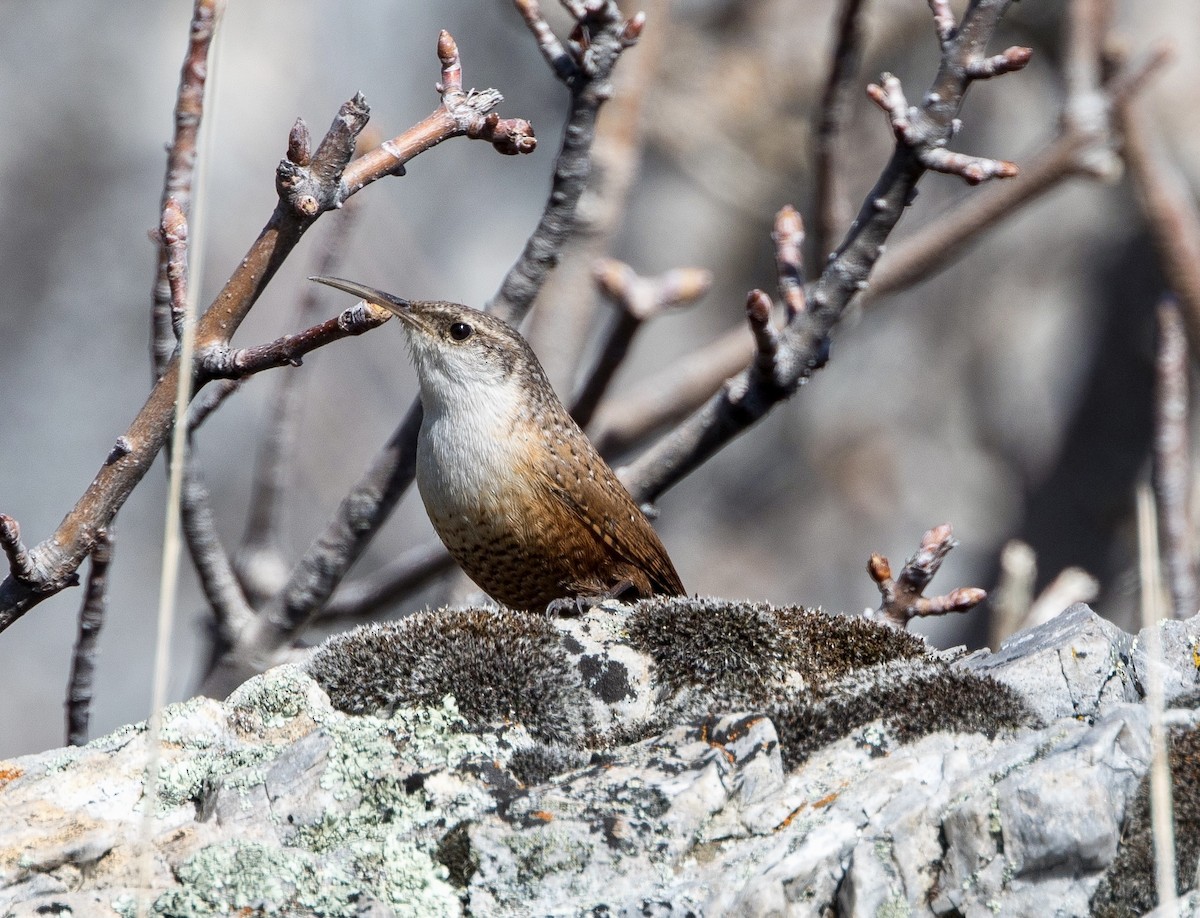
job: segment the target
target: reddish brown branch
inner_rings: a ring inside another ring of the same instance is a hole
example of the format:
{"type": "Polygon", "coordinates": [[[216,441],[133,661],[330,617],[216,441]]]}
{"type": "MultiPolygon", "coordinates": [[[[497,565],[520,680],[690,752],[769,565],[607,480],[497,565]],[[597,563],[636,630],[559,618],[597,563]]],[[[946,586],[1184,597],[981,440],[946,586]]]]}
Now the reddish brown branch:
{"type": "Polygon", "coordinates": [[[881,604],[876,614],[895,627],[905,628],[913,618],[965,612],[973,608],[986,599],[986,592],[978,588],[958,588],[943,596],[928,598],[922,595],[948,554],[957,544],[949,524],[942,524],[925,533],[920,548],[905,564],[898,577],[894,579],[888,559],[878,554],[872,554],[866,569],[881,593],[881,604]]]}
{"type": "Polygon", "coordinates": [[[113,552],[113,534],[111,528],[100,532],[91,555],[91,564],[79,615],[77,636],[74,649],[66,699],[66,745],[84,745],[87,741],[98,640],[107,610],[107,575],[113,552]]]}
{"type": "MultiPolygon", "coordinates": [[[[270,280],[310,225],[323,212],[341,206],[348,197],[375,180],[402,167],[407,160],[449,138],[468,134],[500,99],[494,90],[466,93],[446,91],[436,113],[373,152],[350,163],[356,137],[366,124],[369,109],[360,95],[344,104],[315,152],[309,155],[302,128],[295,128],[289,138],[288,157],[278,165],[276,180],[279,202],[272,217],[215,300],[197,320],[197,352],[200,365],[223,350],[270,280]]],[[[0,585],[0,632],[7,628],[44,597],[71,582],[80,563],[93,547],[97,531],[107,526],[164,445],[172,423],[179,368],[177,360],[169,362],[146,403],[81,498],[50,538],[27,552],[28,577],[17,567],[0,585]]]]}
{"type": "Polygon", "coordinates": [[[170,293],[169,310],[171,327],[175,338],[181,337],[186,310],[188,275],[188,226],[183,210],[174,198],[168,198],[164,207],[160,229],[162,241],[162,248],[166,258],[166,275],[170,293]]]}
{"type": "Polygon", "coordinates": [[[1158,307],[1158,345],[1156,350],[1154,407],[1155,425],[1152,475],[1160,540],[1174,616],[1180,620],[1191,617],[1197,610],[1197,587],[1191,523],[1191,479],[1192,467],[1190,451],[1189,402],[1190,363],[1185,329],[1178,305],[1173,299],[1167,298],[1158,307]]]}
{"type": "MultiPolygon", "coordinates": [[[[215,29],[224,6],[224,0],[196,0],[192,15],[189,43],[182,67],[176,101],[174,135],[169,148],[159,213],[166,212],[169,201],[174,201],[180,212],[186,215],[190,209],[193,178],[208,69],[208,55],[215,29]]],[[[172,292],[168,276],[168,258],[166,249],[160,247],[153,290],[152,307],[151,356],[155,379],[163,373],[174,349],[173,316],[170,311],[172,292]]]]}
{"type": "Polygon", "coordinates": [[[360,303],[345,310],[337,316],[298,333],[284,336],[266,344],[242,348],[212,348],[206,353],[202,367],[205,375],[212,379],[241,378],[269,369],[286,366],[299,367],[305,355],[316,349],[346,337],[360,335],[383,324],[392,316],[387,311],[368,303],[360,303]]]}

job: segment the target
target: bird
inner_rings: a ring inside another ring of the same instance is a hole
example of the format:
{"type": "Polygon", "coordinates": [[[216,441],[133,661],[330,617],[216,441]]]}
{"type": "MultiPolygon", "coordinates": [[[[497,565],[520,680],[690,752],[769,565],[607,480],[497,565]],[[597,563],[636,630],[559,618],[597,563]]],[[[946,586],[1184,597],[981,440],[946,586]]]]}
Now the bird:
{"type": "Polygon", "coordinates": [[[454,302],[407,300],[344,278],[321,276],[310,278],[389,311],[400,320],[418,378],[423,415],[416,448],[416,481],[425,509],[442,543],[469,578],[500,604],[519,611],[565,613],[611,597],[625,599],[686,595],[682,582],[662,542],[637,504],[558,398],[532,348],[517,331],[497,316],[454,302]]]}

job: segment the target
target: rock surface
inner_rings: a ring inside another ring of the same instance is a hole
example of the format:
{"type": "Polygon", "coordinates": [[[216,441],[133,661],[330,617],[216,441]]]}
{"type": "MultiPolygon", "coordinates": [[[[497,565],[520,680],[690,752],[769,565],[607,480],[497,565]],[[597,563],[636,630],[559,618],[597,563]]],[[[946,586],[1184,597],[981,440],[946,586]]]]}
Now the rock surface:
{"type": "MultiPolygon", "coordinates": [[[[686,600],[631,609],[614,603],[560,623],[490,611],[435,613],[332,640],[304,667],[282,666],[246,683],[225,702],[197,698],[165,711],[154,805],[145,798],[146,725],[131,726],[86,745],[0,762],[0,913],[8,915],[133,915],[140,903],[163,915],[267,914],[348,916],[431,915],[1088,915],[1098,887],[1123,888],[1105,873],[1122,860],[1122,831],[1149,763],[1149,726],[1141,695],[1145,637],[1126,636],[1082,605],[1008,642],[999,652],[949,660],[877,625],[745,604],[686,600]],[[436,633],[437,667],[411,638],[436,633]],[[991,721],[972,706],[991,697],[998,712],[991,721]],[[970,702],[938,695],[942,684],[970,702]],[[958,732],[935,729],[940,716],[958,732]]],[[[1188,707],[1174,719],[1193,732],[1200,673],[1200,625],[1194,620],[1164,625],[1169,694],[1188,707]]]]}

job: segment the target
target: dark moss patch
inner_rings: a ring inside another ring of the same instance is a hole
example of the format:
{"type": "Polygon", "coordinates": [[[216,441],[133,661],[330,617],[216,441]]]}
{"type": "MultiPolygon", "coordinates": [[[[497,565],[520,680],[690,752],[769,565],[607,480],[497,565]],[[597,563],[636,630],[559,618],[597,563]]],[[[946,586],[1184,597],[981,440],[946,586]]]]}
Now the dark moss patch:
{"type": "Polygon", "coordinates": [[[1015,691],[992,679],[958,670],[935,658],[922,638],[864,618],[828,615],[810,609],[698,599],[640,603],[629,622],[630,641],[654,659],[656,680],[672,694],[659,711],[673,722],[742,709],[766,711],[778,728],[785,764],[795,768],[817,749],[873,721],[882,721],[888,737],[902,743],[942,729],[987,734],[1032,723],[1034,719],[1015,691]]]}
{"type": "Polygon", "coordinates": [[[478,854],[473,850],[470,840],[468,823],[460,823],[443,836],[436,849],[435,855],[437,860],[447,868],[449,882],[459,888],[466,888],[479,867],[480,861],[478,854]]]}
{"type": "Polygon", "coordinates": [[[583,767],[588,764],[588,755],[576,749],[559,745],[536,744],[513,752],[508,763],[508,771],[525,786],[534,786],[544,784],[556,776],[575,769],[583,767]]]}
{"type": "Polygon", "coordinates": [[[634,647],[650,655],[655,663],[655,678],[674,692],[692,686],[701,686],[714,692],[734,688],[753,697],[767,697],[769,689],[785,680],[796,652],[794,635],[783,628],[772,608],[764,604],[732,603],[711,599],[655,600],[639,603],[627,626],[630,640],[634,647]]]}
{"type": "MultiPolygon", "coordinates": [[[[1120,849],[1092,899],[1092,915],[1098,918],[1120,918],[1124,916],[1144,914],[1158,906],[1149,798],[1149,780],[1144,777],[1128,812],[1120,849]]],[[[1175,832],[1177,893],[1181,895],[1194,887],[1200,852],[1200,728],[1172,731],[1169,740],[1169,759],[1172,781],[1172,797],[1175,832]]],[[[1200,695],[1172,702],[1175,707],[1200,707],[1200,695]]]]}
{"type": "Polygon", "coordinates": [[[578,671],[564,650],[559,632],[544,617],[502,610],[471,609],[422,612],[398,622],[363,627],[327,640],[309,663],[308,673],[326,690],[335,708],[353,714],[386,714],[400,706],[435,704],[452,693],[464,717],[474,726],[485,726],[509,719],[525,725],[533,735],[548,741],[573,742],[583,735],[590,704],[578,671]]]}
{"type": "Polygon", "coordinates": [[[863,618],[830,615],[796,606],[776,608],[763,603],[734,603],[713,599],[653,600],[640,603],[627,625],[632,645],[654,658],[656,679],[673,692],[694,686],[716,694],[767,700],[777,697],[782,688],[800,682],[814,690],[854,670],[893,660],[927,658],[930,652],[923,639],[863,618]]]}
{"type": "Polygon", "coordinates": [[[871,722],[880,721],[888,736],[899,743],[910,742],[937,731],[976,732],[992,738],[999,732],[1033,724],[1034,719],[1021,699],[1011,688],[987,676],[980,676],[931,661],[893,663],[855,673],[841,683],[828,686],[821,696],[803,695],[770,707],[768,712],[778,731],[785,765],[791,769],[801,764],[818,749],[848,735],[871,722]]]}

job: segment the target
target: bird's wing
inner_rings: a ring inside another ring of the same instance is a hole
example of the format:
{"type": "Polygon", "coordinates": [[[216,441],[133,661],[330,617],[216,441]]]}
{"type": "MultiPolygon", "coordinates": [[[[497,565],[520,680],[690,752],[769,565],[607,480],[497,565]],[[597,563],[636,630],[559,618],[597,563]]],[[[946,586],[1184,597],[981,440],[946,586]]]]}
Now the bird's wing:
{"type": "Polygon", "coordinates": [[[643,573],[649,581],[652,593],[667,595],[684,595],[686,591],[664,547],[649,522],[600,455],[593,453],[587,456],[576,454],[570,463],[562,462],[542,476],[541,484],[549,494],[582,523],[598,542],[605,544],[615,555],[643,573]],[[569,474],[572,480],[565,482],[561,476],[569,474]]]}

